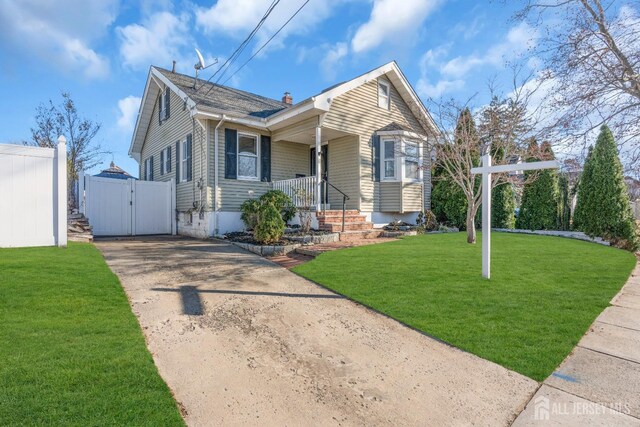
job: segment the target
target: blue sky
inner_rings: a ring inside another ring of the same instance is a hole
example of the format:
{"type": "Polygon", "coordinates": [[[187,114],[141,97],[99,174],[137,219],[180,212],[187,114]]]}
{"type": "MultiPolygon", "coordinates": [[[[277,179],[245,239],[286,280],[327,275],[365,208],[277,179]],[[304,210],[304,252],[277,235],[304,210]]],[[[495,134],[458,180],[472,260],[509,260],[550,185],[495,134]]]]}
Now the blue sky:
{"type": "MultiPolygon", "coordinates": [[[[29,138],[35,109],[39,103],[52,99],[58,102],[61,90],[70,92],[81,114],[103,124],[96,140],[113,155],[105,155],[100,170],[112,160],[133,174],[137,174],[137,164],[127,153],[149,65],[170,68],[173,58],[178,62],[178,71],[193,75],[196,47],[202,51],[206,59],[218,58],[221,64],[251,30],[272,0],[224,0],[199,2],[91,0],[23,0],[0,2],[0,142],[18,142],[29,138]]],[[[476,92],[486,90],[487,80],[497,77],[507,92],[510,74],[504,63],[518,59],[536,37],[530,27],[509,21],[518,2],[481,2],[462,0],[312,0],[270,45],[227,83],[232,86],[278,99],[288,90],[297,102],[336,82],[348,79],[395,59],[423,99],[443,96],[465,100],[476,92]]],[[[281,0],[251,45],[231,70],[242,64],[305,0],[281,0]]],[[[214,65],[202,75],[207,77],[216,69],[214,65]]]]}

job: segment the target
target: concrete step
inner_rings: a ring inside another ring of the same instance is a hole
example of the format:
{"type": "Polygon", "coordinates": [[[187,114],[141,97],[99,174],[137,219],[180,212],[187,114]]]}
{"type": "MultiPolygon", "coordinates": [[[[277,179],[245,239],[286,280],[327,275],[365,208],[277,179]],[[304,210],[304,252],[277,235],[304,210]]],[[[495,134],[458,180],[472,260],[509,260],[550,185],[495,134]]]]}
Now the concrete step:
{"type": "MultiPolygon", "coordinates": [[[[359,222],[357,223],[345,223],[344,227],[345,231],[355,231],[370,230],[373,228],[373,224],[369,222],[359,222]]],[[[340,232],[342,229],[342,222],[338,223],[326,223],[319,225],[320,229],[329,231],[334,232],[340,232]]]]}
{"type": "Polygon", "coordinates": [[[384,230],[380,229],[372,229],[368,230],[364,230],[350,231],[341,232],[339,233],[341,242],[345,242],[366,239],[374,239],[379,238],[384,230]]]}

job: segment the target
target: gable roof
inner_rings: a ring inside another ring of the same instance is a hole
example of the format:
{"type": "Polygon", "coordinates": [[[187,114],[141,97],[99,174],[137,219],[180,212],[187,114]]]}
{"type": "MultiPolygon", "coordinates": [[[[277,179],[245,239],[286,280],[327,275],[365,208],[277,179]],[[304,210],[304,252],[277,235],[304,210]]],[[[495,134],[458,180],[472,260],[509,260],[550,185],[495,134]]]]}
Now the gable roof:
{"type": "Polygon", "coordinates": [[[291,107],[291,105],[286,103],[248,92],[233,88],[208,82],[200,79],[197,80],[193,77],[156,67],[153,67],[169,80],[198,105],[209,107],[216,110],[235,112],[245,116],[251,116],[260,118],[264,118],[284,109],[291,107]]]}
{"type": "Polygon", "coordinates": [[[194,78],[157,67],[151,66],[132,139],[129,154],[139,161],[142,148],[156,99],[162,87],[168,87],[184,100],[192,117],[219,120],[225,120],[268,130],[275,130],[303,119],[328,112],[333,99],[374,79],[383,76],[391,82],[424,128],[434,134],[439,134],[440,130],[395,61],[392,61],[350,80],[332,86],[315,95],[291,106],[273,99],[243,91],[198,80],[197,89],[193,88],[194,78]]]}

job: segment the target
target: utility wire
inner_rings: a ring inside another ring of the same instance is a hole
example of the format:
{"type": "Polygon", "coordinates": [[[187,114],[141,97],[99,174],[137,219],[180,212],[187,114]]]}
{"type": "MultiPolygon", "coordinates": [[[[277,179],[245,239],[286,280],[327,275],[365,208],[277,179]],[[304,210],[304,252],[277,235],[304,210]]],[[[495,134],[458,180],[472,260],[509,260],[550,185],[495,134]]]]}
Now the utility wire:
{"type": "MultiPolygon", "coordinates": [[[[219,73],[224,69],[224,71],[216,81],[216,85],[232,64],[244,50],[264,23],[268,17],[280,1],[281,0],[274,0],[269,7],[263,16],[250,33],[228,58],[206,81],[209,82],[219,73]]],[[[214,86],[212,85],[203,96],[206,96],[214,86]]]]}
{"type": "Polygon", "coordinates": [[[306,0],[294,14],[274,33],[259,49],[232,74],[221,84],[223,85],[227,83],[230,79],[242,69],[270,43],[289,23],[309,2],[311,0],[306,0]]]}

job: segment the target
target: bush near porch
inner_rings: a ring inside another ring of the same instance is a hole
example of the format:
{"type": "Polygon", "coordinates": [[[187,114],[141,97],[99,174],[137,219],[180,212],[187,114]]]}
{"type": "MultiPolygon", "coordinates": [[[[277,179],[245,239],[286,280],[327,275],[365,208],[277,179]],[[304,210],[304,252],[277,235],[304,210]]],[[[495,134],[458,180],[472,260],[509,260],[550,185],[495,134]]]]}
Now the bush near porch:
{"type": "Polygon", "coordinates": [[[97,249],[91,244],[70,243],[67,248],[42,248],[0,249],[0,375],[0,425],[185,425],[169,389],[161,378],[147,349],[139,326],[117,277],[110,271],[97,249]]]}
{"type": "Polygon", "coordinates": [[[466,244],[466,233],[421,235],[383,244],[358,247],[324,253],[311,262],[295,267],[293,271],[439,339],[539,381],[551,374],[578,342],[593,321],[625,283],[636,262],[634,255],[623,250],[580,241],[556,237],[494,233],[492,241],[492,277],[489,282],[481,277],[481,234],[476,245],[466,244]]]}

